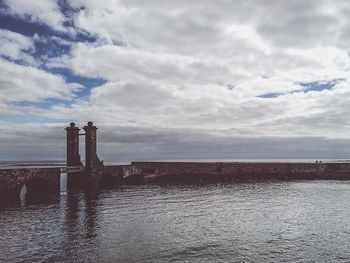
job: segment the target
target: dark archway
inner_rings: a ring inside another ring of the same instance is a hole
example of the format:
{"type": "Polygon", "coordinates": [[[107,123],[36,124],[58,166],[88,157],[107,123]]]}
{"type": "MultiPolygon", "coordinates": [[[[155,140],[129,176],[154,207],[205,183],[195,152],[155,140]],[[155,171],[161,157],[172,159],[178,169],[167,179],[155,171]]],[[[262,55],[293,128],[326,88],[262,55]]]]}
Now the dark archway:
{"type": "Polygon", "coordinates": [[[20,185],[10,189],[2,190],[0,193],[0,205],[7,205],[18,204],[20,200],[20,194],[22,186],[20,185]]]}
{"type": "Polygon", "coordinates": [[[36,177],[26,182],[25,181],[26,191],[26,196],[29,197],[39,197],[47,195],[54,192],[54,190],[47,181],[41,178],[36,177]]]}

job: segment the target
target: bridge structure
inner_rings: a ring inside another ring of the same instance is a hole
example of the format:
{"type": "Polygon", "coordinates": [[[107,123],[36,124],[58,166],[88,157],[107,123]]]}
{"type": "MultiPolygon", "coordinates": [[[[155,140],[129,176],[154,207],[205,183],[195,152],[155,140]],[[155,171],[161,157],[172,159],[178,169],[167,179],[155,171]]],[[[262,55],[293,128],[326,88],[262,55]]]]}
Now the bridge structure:
{"type": "Polygon", "coordinates": [[[36,196],[40,195],[44,195],[52,193],[59,193],[60,189],[60,180],[61,168],[55,168],[29,168],[7,169],[0,169],[0,203],[10,200],[15,199],[19,199],[21,190],[23,186],[26,186],[27,191],[27,195],[36,196]]]}
{"type": "Polygon", "coordinates": [[[67,147],[66,145],[67,152],[66,154],[67,158],[66,162],[67,166],[62,169],[62,171],[67,173],[67,184],[68,188],[75,189],[90,187],[97,188],[99,181],[103,175],[104,166],[102,161],[98,158],[97,151],[97,127],[93,125],[93,124],[90,120],[86,126],[82,127],[85,133],[80,133],[80,128],[76,127],[74,122],[70,123],[70,126],[65,128],[67,136],[67,147]],[[85,165],[82,163],[79,151],[79,136],[85,136],[85,165]]]}
{"type": "Polygon", "coordinates": [[[91,187],[96,188],[103,174],[104,165],[97,155],[97,127],[90,121],[87,125],[83,127],[85,134],[79,134],[80,129],[72,122],[69,127],[65,127],[67,140],[67,153],[66,166],[62,167],[42,168],[27,168],[5,169],[0,169],[0,202],[9,199],[19,198],[22,187],[25,185],[27,190],[27,195],[42,195],[60,193],[60,175],[66,173],[67,175],[67,189],[79,189],[87,187],[91,187]],[[85,165],[82,163],[79,152],[79,136],[85,136],[85,165]]]}
{"type": "Polygon", "coordinates": [[[258,181],[265,180],[350,180],[350,162],[323,163],[285,162],[161,162],[132,162],[131,164],[106,166],[99,158],[97,154],[97,128],[92,122],[88,122],[83,128],[85,133],[80,133],[80,129],[73,122],[65,128],[67,137],[67,154],[66,167],[39,168],[0,169],[0,202],[15,198],[19,199],[21,189],[25,185],[27,189],[27,195],[59,194],[60,188],[60,178],[63,173],[67,174],[67,190],[88,189],[100,187],[111,187],[123,184],[172,183],[208,183],[244,181],[251,180],[258,181]],[[85,136],[85,166],[82,162],[79,151],[79,136],[85,136]]]}
{"type": "Polygon", "coordinates": [[[60,173],[68,173],[66,174],[79,173],[84,172],[84,166],[68,166],[64,167],[60,167],[60,173]]]}

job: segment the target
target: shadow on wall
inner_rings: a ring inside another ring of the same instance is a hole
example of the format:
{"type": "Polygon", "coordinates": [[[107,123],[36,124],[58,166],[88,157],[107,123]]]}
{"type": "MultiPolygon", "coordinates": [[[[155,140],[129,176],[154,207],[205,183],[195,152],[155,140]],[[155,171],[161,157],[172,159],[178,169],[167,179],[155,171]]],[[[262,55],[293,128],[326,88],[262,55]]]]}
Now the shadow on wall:
{"type": "Polygon", "coordinates": [[[108,188],[112,188],[116,186],[115,178],[109,173],[104,173],[100,179],[98,183],[99,188],[108,189],[108,188]]]}
{"type": "Polygon", "coordinates": [[[31,198],[42,197],[48,195],[54,191],[54,190],[47,181],[41,178],[33,178],[25,183],[22,187],[21,190],[21,194],[25,194],[26,196],[27,197],[31,198]]]}

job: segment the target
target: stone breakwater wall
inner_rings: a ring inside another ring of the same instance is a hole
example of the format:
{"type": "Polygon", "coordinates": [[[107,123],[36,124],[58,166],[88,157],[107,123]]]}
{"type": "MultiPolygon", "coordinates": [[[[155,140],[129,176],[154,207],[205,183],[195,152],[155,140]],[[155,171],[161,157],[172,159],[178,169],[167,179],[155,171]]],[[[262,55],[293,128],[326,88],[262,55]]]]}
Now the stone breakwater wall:
{"type": "Polygon", "coordinates": [[[27,193],[33,194],[50,193],[59,193],[60,189],[60,168],[20,168],[18,169],[0,169],[0,198],[18,197],[23,185],[26,185],[27,189],[27,193]]]}
{"type": "MultiPolygon", "coordinates": [[[[292,163],[226,162],[133,162],[129,165],[102,166],[100,170],[98,178],[96,176],[97,185],[103,188],[127,184],[168,183],[203,183],[232,182],[252,180],[260,181],[271,180],[350,180],[350,163],[292,163]]],[[[20,169],[0,169],[0,201],[13,197],[18,198],[22,187],[26,184],[27,190],[27,194],[37,195],[53,193],[59,193],[60,189],[60,178],[61,168],[22,168],[20,169]]],[[[84,172],[68,174],[67,183],[67,187],[73,190],[75,185],[79,188],[86,186],[88,180],[88,175],[84,172]]]]}
{"type": "Polygon", "coordinates": [[[223,182],[239,181],[250,180],[344,180],[350,180],[350,163],[289,163],[229,162],[204,163],[194,162],[134,162],[129,165],[104,166],[104,175],[113,178],[113,182],[119,184],[160,182],[165,183],[179,182],[180,183],[223,182]]]}

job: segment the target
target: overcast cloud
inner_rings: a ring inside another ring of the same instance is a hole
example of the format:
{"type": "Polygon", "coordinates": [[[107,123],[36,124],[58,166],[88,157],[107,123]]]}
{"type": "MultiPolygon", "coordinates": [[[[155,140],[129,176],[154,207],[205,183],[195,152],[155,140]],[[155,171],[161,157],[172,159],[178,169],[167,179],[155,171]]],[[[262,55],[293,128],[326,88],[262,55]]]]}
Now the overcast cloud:
{"type": "Polygon", "coordinates": [[[5,0],[1,6],[0,53],[0,126],[0,160],[23,159],[65,159],[65,127],[73,120],[81,127],[91,119],[99,128],[99,152],[102,158],[109,161],[122,162],[137,160],[183,159],[296,158],[350,158],[350,80],[349,76],[350,62],[350,1],[313,0],[305,1],[254,0],[216,1],[113,0],[21,1],[5,0]]]}

